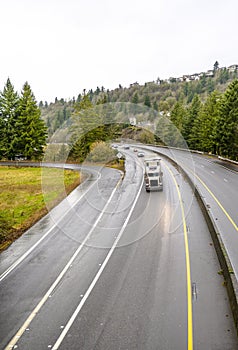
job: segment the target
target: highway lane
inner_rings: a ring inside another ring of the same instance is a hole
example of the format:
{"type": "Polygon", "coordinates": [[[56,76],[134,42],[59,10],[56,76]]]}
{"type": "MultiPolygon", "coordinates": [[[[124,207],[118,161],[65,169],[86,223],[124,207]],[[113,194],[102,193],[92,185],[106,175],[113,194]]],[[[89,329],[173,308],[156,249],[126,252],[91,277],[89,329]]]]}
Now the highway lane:
{"type": "MultiPolygon", "coordinates": [[[[87,220],[88,216],[92,220],[100,213],[116,184],[120,179],[121,175],[118,171],[113,171],[107,168],[103,169],[103,179],[100,172],[100,168],[90,168],[90,176],[74,191],[67,197],[65,193],[65,199],[53,209],[41,220],[37,223],[16,241],[5,251],[0,256],[0,282],[4,277],[6,272],[18,263],[20,258],[24,257],[34,249],[43,240],[57,233],[61,233],[69,236],[72,232],[71,238],[76,240],[80,239],[77,228],[70,230],[67,223],[74,215],[86,225],[92,225],[87,220]],[[76,237],[74,238],[74,233],[76,233],[76,237]]],[[[79,170],[80,166],[68,165],[68,167],[79,170]]],[[[83,172],[88,171],[88,169],[84,167],[83,172]]],[[[65,190],[63,186],[61,190],[65,190]]],[[[70,225],[74,224],[71,221],[70,225]]]]}
{"type": "Polygon", "coordinates": [[[1,269],[9,267],[9,263],[12,263],[20,257],[20,252],[26,252],[25,245],[29,248],[29,243],[36,232],[36,237],[46,221],[45,230],[49,230],[40,235],[40,239],[45,237],[37,246],[34,238],[30,248],[35,247],[31,253],[25,257],[21,263],[12,270],[8,275],[2,274],[3,278],[0,285],[1,301],[1,315],[0,320],[1,338],[0,343],[5,342],[15,333],[22,323],[28,313],[41,298],[63,268],[70,257],[82,243],[86,235],[92,228],[96,219],[101,214],[107,200],[120,179],[121,176],[119,172],[106,168],[102,170],[103,176],[93,183],[83,198],[79,189],[75,190],[73,195],[79,198],[73,201],[74,205],[72,207],[72,196],[71,201],[65,200],[54,210],[53,223],[58,216],[57,226],[51,223],[51,228],[49,229],[48,225],[52,218],[51,214],[41,220],[41,223],[35,226],[19,239],[16,245],[16,253],[12,254],[14,251],[14,247],[1,254],[1,269]],[[63,219],[59,220],[60,212],[62,216],[63,209],[65,209],[63,219]],[[31,276],[30,280],[27,276],[31,276]],[[107,182],[105,186],[105,179],[107,182]],[[49,232],[47,236],[44,235],[49,232]]]}
{"type": "MultiPolygon", "coordinates": [[[[183,152],[183,151],[172,150],[172,156],[183,166],[188,170],[191,176],[191,171],[195,173],[198,177],[197,179],[195,176],[196,184],[201,187],[203,186],[199,180],[200,179],[205,182],[209,188],[213,192],[220,202],[224,203],[224,206],[227,210],[231,217],[235,219],[236,223],[236,227],[238,225],[237,216],[237,209],[238,187],[238,173],[216,162],[216,159],[210,158],[209,157],[194,153],[183,152]]],[[[163,152],[163,149],[158,149],[163,152]]]]}
{"type": "MultiPolygon", "coordinates": [[[[101,278],[91,294],[88,300],[60,345],[59,349],[169,349],[193,349],[193,344],[188,347],[187,340],[188,331],[187,316],[186,275],[185,253],[180,211],[173,179],[169,178],[169,174],[165,169],[166,174],[165,189],[164,193],[155,193],[147,194],[142,192],[129,224],[122,238],[121,247],[115,251],[101,278]],[[134,244],[125,244],[128,236],[134,236],[134,244]]],[[[189,209],[187,224],[191,225],[189,231],[191,258],[193,295],[194,349],[235,349],[238,344],[225,289],[222,285],[222,278],[217,273],[219,265],[205,224],[196,202],[189,209]]],[[[191,190],[187,184],[187,198],[182,198],[190,205],[191,190]]],[[[180,178],[179,186],[185,181],[175,171],[175,176],[180,178]]],[[[57,349],[57,345],[52,348],[57,349]]]]}
{"type": "MultiPolygon", "coordinates": [[[[59,344],[59,349],[177,349],[236,349],[238,344],[225,289],[222,285],[222,276],[218,275],[219,267],[210,236],[190,187],[179,173],[167,163],[164,167],[165,181],[163,192],[149,194],[144,191],[139,192],[143,166],[129,158],[125,180],[115,193],[115,198],[109,204],[89,240],[53,292],[48,298],[36,316],[16,344],[18,349],[38,349],[57,348],[57,339],[63,342],[59,344]],[[62,339],[60,338],[75,310],[85,297],[94,278],[100,270],[127,217],[129,221],[122,235],[94,287],[89,294],[71,326],[62,339]],[[181,204],[178,198],[178,185],[182,190],[182,201],[186,215],[186,227],[189,244],[189,260],[191,264],[191,280],[187,280],[187,262],[185,256],[185,236],[182,223],[181,204]],[[188,294],[187,286],[191,286],[192,308],[192,320],[188,321],[188,294]],[[188,348],[188,333],[191,325],[194,339],[188,348]],[[128,215],[133,204],[135,207],[129,218],[128,215]],[[138,201],[134,202],[138,194],[138,201]]],[[[49,242],[38,249],[26,264],[22,264],[6,278],[0,286],[3,291],[3,297],[9,295],[9,300],[5,297],[4,304],[9,305],[16,296],[20,301],[7,310],[13,312],[13,318],[1,314],[2,326],[8,318],[7,333],[14,323],[14,311],[30,297],[39,300],[36,294],[43,294],[38,282],[43,283],[46,269],[42,275],[37,265],[41,265],[50,258],[46,256],[48,251],[53,257],[50,264],[52,269],[57,259],[58,244],[54,250],[55,241],[49,242]],[[35,284],[29,281],[19,292],[22,280],[26,281],[26,275],[31,279],[33,273],[35,284]],[[24,299],[21,293],[30,288],[29,293],[24,299]]],[[[73,237],[77,226],[73,216],[68,222],[72,221],[72,225],[64,241],[58,237],[61,243],[60,260],[69,250],[67,244],[69,237],[73,237]]],[[[24,316],[32,311],[35,301],[23,306],[24,316]]]]}
{"type": "Polygon", "coordinates": [[[159,152],[167,155],[176,160],[186,171],[198,188],[206,203],[216,223],[228,253],[232,266],[237,278],[238,278],[238,206],[238,173],[216,162],[217,160],[194,153],[172,149],[158,148],[159,152]]]}
{"type": "MultiPolygon", "coordinates": [[[[125,216],[130,209],[135,196],[138,194],[138,185],[141,183],[143,168],[133,163],[127,165],[127,172],[123,183],[118,191],[114,192],[113,196],[102,213],[105,192],[108,197],[112,190],[110,184],[111,179],[118,181],[121,175],[117,171],[117,177],[110,175],[116,171],[106,169],[102,169],[103,175],[97,183],[98,192],[93,188],[87,194],[86,198],[78,202],[73,206],[71,211],[61,220],[48,237],[41,242],[41,244],[34,249],[33,253],[26,257],[21,264],[6,277],[4,277],[4,284],[1,290],[2,300],[4,306],[1,310],[1,322],[2,337],[5,333],[9,338],[9,334],[16,332],[18,317],[24,318],[26,313],[33,307],[33,303],[39,300],[38,295],[44,295],[47,286],[51,284],[53,278],[65,264],[71,254],[77,247],[77,243],[83,243],[82,250],[77,258],[82,259],[91,246],[91,254],[97,245],[100,249],[96,251],[99,256],[97,258],[94,252],[87,265],[93,266],[94,273],[94,266],[98,267],[99,263],[94,264],[93,260],[103,261],[102,256],[106,255],[105,247],[111,247],[119,230],[125,221],[125,216]],[[27,293],[25,293],[26,285],[21,285],[21,280],[25,281],[25,277],[32,275],[31,281],[27,281],[27,293]],[[89,229],[93,231],[86,241],[81,236],[83,232],[88,232],[89,229]],[[101,219],[95,225],[91,223],[97,213],[101,213],[98,218],[101,219]],[[98,231],[103,228],[104,238],[98,241],[98,231]],[[10,299],[7,290],[14,291],[15,297],[10,292],[10,299]],[[15,292],[14,286],[19,284],[20,288],[15,292]],[[9,331],[3,327],[8,327],[12,320],[12,324],[9,331]],[[114,213],[117,209],[117,217],[115,222],[114,213]],[[6,325],[4,321],[7,317],[9,324],[6,325]],[[37,281],[41,281],[40,286],[37,285],[37,281]],[[108,222],[106,228],[104,222],[108,222]],[[14,303],[10,302],[14,298],[14,303]],[[130,191],[127,190],[130,185],[130,191]],[[90,217],[90,223],[87,222],[90,217]],[[16,275],[12,274],[16,271],[16,275]]],[[[9,260],[9,254],[6,253],[5,260],[9,260]]],[[[32,231],[29,237],[32,237],[33,233],[32,231]]],[[[19,243],[16,250],[19,251],[19,243]]],[[[65,205],[67,209],[67,203],[65,205]]]]}

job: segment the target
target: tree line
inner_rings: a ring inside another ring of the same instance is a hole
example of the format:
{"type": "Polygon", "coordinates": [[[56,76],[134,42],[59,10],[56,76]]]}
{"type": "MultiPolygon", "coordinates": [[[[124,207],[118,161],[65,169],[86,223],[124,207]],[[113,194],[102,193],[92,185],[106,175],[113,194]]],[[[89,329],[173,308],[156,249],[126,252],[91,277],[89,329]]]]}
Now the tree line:
{"type": "MultiPolygon", "coordinates": [[[[189,148],[227,157],[231,159],[238,160],[238,80],[236,79],[228,85],[227,89],[223,93],[215,90],[202,99],[198,94],[195,94],[190,104],[181,97],[174,105],[169,113],[159,112],[151,105],[137,102],[131,103],[107,103],[106,99],[101,99],[94,103],[92,101],[89,93],[84,95],[74,103],[72,110],[71,119],[72,124],[69,155],[72,160],[76,160],[82,162],[86,158],[90,151],[93,143],[99,141],[109,141],[114,139],[127,138],[132,138],[140,142],[163,144],[168,146],[183,147],[187,144],[189,148]],[[146,127],[142,127],[149,122],[157,127],[155,133],[145,132],[146,127]],[[130,116],[135,116],[137,120],[137,126],[130,126],[129,121],[130,116]]],[[[68,119],[62,118],[65,124],[68,119]]],[[[66,140],[60,141],[56,142],[67,142],[66,140]]]]}
{"type": "MultiPolygon", "coordinates": [[[[190,149],[198,150],[215,154],[233,159],[238,161],[238,81],[237,79],[231,82],[223,94],[217,91],[213,91],[207,98],[203,104],[198,95],[195,95],[190,105],[188,106],[181,101],[177,102],[171,112],[170,119],[183,136],[187,143],[190,149]]],[[[165,142],[173,146],[176,144],[176,140],[170,132],[170,126],[166,125],[165,142]]],[[[159,124],[156,128],[160,128],[159,124]]]]}
{"type": "Polygon", "coordinates": [[[175,78],[171,78],[166,80],[157,79],[156,81],[148,82],[141,85],[136,82],[131,84],[129,88],[123,87],[120,83],[117,89],[109,90],[102,86],[95,89],[83,90],[77,97],[67,101],[62,98],[55,98],[55,102],[51,103],[40,101],[39,106],[41,110],[42,116],[47,126],[48,130],[49,140],[62,123],[66,120],[70,119],[74,112],[74,108],[82,101],[86,94],[93,105],[111,103],[126,102],[130,102],[136,105],[142,105],[151,108],[156,111],[162,112],[166,115],[171,112],[177,102],[182,101],[184,105],[190,105],[195,95],[199,96],[203,103],[206,99],[208,94],[210,94],[214,91],[219,91],[223,93],[231,82],[238,78],[238,70],[231,71],[226,68],[218,69],[219,63],[216,61],[213,68],[213,76],[208,76],[204,73],[198,80],[186,81],[179,81],[175,78]]]}
{"type": "Polygon", "coordinates": [[[41,118],[41,112],[34,95],[28,82],[24,83],[20,96],[15,90],[9,78],[8,78],[3,90],[0,93],[0,131],[1,135],[0,142],[0,159],[4,159],[13,160],[20,156],[26,159],[39,159],[43,156],[44,150],[44,146],[46,145],[47,129],[44,122],[41,118]]]}
{"type": "Polygon", "coordinates": [[[108,104],[103,102],[97,105],[93,105],[88,95],[85,95],[81,101],[75,105],[74,115],[77,121],[74,125],[73,136],[71,140],[71,146],[70,157],[83,161],[89,152],[92,143],[101,140],[105,141],[131,134],[134,139],[142,127],[129,126],[129,115],[139,116],[143,114],[143,119],[156,124],[156,130],[152,141],[152,135],[147,135],[152,143],[164,144],[168,146],[183,147],[187,144],[190,150],[197,150],[230,158],[234,160],[238,160],[238,79],[229,84],[224,94],[215,90],[209,94],[205,100],[201,101],[199,95],[195,95],[190,104],[187,104],[182,100],[177,101],[170,114],[161,116],[162,115],[152,108],[144,109],[137,104],[108,104]],[[124,123],[117,124],[118,116],[124,115],[124,123]]]}
{"type": "MultiPolygon", "coordinates": [[[[156,114],[159,120],[154,141],[171,146],[183,146],[184,142],[181,141],[181,134],[186,142],[189,148],[228,157],[237,160],[237,83],[238,71],[231,72],[227,69],[218,69],[219,64],[215,61],[213,72],[213,77],[201,76],[199,80],[179,82],[171,78],[169,82],[162,81],[156,82],[148,82],[141,86],[137,83],[131,84],[130,88],[124,88],[119,84],[118,88],[110,91],[102,87],[95,90],[85,90],[75,98],[67,102],[63,99],[56,99],[54,104],[40,103],[42,115],[47,124],[49,137],[53,134],[60,126],[68,120],[74,119],[74,114],[79,115],[82,109],[94,108],[99,105],[107,105],[121,103],[121,109],[113,112],[127,116],[132,116],[135,111],[135,106],[143,106],[155,112],[146,114],[143,119],[155,123],[156,114]],[[180,136],[174,132],[173,124],[180,132],[180,136]]],[[[81,138],[81,142],[70,152],[72,156],[82,158],[90,148],[91,140],[103,140],[111,138],[113,128],[100,128],[85,139],[81,138]]],[[[124,134],[122,126],[116,130],[117,135],[124,134]]],[[[81,115],[84,125],[87,118],[81,115]]],[[[129,118],[123,121],[129,123],[129,118]]],[[[151,140],[153,135],[148,135],[151,140]]],[[[131,128],[130,132],[136,132],[131,128]]],[[[116,120],[113,120],[114,125],[116,120]]]]}

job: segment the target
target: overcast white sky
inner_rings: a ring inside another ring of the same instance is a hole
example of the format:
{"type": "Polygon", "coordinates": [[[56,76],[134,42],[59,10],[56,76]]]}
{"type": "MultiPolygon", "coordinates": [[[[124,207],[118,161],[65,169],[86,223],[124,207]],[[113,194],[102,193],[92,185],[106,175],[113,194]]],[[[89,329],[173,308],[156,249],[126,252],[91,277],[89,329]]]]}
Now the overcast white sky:
{"type": "Polygon", "coordinates": [[[123,0],[117,1],[109,0],[0,0],[0,31],[1,35],[0,70],[0,90],[2,91],[8,76],[19,93],[26,80],[30,85],[37,100],[52,102],[56,98],[75,98],[85,88],[95,90],[97,86],[112,89],[120,84],[125,87],[136,81],[143,83],[161,78],[177,77],[181,75],[205,71],[212,68],[217,59],[221,67],[238,63],[238,47],[237,43],[238,25],[237,15],[238,11],[238,0],[232,0],[123,0]]]}

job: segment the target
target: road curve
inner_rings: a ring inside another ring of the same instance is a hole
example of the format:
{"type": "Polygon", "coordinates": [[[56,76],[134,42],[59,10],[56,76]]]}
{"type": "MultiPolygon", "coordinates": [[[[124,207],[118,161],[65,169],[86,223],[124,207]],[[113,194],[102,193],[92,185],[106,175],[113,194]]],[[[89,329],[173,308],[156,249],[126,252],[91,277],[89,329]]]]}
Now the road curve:
{"type": "Polygon", "coordinates": [[[119,183],[120,175],[108,169],[101,169],[100,174],[94,177],[94,185],[88,184],[82,191],[87,191],[84,196],[76,190],[67,204],[62,202],[55,214],[57,220],[47,221],[36,226],[0,257],[1,273],[13,262],[14,248],[16,252],[15,261],[27,250],[21,246],[28,245],[34,233],[40,238],[50,230],[50,224],[57,223],[50,233],[0,282],[0,340],[1,348],[37,349],[159,349],[164,350],[221,349],[228,350],[238,348],[236,333],[222,277],[218,274],[219,266],[214,248],[201,212],[189,185],[180,173],[165,160],[163,164],[164,178],[164,191],[147,194],[143,187],[143,165],[131,151],[127,152],[126,175],[123,182],[119,183]],[[69,208],[68,204],[72,200],[72,210],[64,210],[64,205],[69,208]],[[63,275],[51,290],[50,288],[63,271],[63,275]],[[40,308],[33,310],[41,303],[40,308]]]}

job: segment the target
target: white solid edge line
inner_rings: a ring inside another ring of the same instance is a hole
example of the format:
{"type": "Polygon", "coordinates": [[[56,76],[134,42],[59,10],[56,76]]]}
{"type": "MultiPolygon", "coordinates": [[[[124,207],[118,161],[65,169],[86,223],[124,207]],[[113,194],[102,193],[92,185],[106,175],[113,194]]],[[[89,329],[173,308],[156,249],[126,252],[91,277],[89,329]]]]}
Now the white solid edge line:
{"type": "Polygon", "coordinates": [[[96,226],[100,220],[102,216],[106,210],[114,195],[122,178],[121,177],[117,184],[110,196],[102,211],[95,222],[93,226],[83,241],[77,249],[60,274],[51,286],[44,296],[40,301],[21,327],[5,348],[5,350],[8,350],[13,348],[19,340],[22,335],[24,332],[29,326],[32,321],[41,308],[54,290],[61,280],[67,271],[71,266],[73,262],[76,258],[77,256],[84,246],[86,242],[90,237],[96,226]]]}
{"type": "Polygon", "coordinates": [[[62,342],[73,323],[81,309],[86,301],[97,282],[100,277],[110,258],[116,247],[116,246],[122,235],[131,216],[139,197],[143,185],[144,179],[143,179],[136,197],[134,202],[126,219],[116,239],[99,270],[90,285],[84,296],[78,305],[76,309],[69,320],[61,334],[55,343],[52,349],[53,350],[57,350],[62,342]]]}
{"type": "Polygon", "coordinates": [[[97,179],[94,183],[89,186],[87,190],[83,193],[73,205],[73,206],[68,209],[61,217],[59,221],[52,226],[33,246],[28,250],[19,258],[6,270],[0,275],[0,282],[5,278],[32,252],[46,237],[50,234],[53,229],[58,226],[58,224],[68,213],[88,192],[99,180],[101,178],[101,174],[99,173],[100,176],[97,179]]]}

